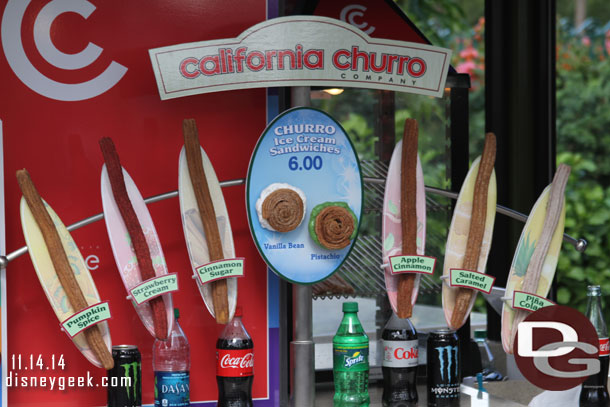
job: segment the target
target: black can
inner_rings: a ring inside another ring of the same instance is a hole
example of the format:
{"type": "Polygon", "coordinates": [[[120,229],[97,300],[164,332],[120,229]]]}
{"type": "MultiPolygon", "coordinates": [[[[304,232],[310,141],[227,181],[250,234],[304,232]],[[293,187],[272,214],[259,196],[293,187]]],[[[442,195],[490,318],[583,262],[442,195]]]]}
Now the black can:
{"type": "Polygon", "coordinates": [[[108,371],[108,382],[107,386],[108,402],[108,407],[141,407],[142,403],[141,359],[141,355],[137,347],[133,345],[117,345],[112,347],[112,353],[114,361],[114,368],[108,371]]]}
{"type": "Polygon", "coordinates": [[[428,407],[450,407],[459,406],[460,398],[460,385],[461,381],[460,372],[460,363],[459,344],[458,337],[455,331],[447,329],[441,329],[430,333],[427,342],[427,380],[428,402],[428,407]]]}

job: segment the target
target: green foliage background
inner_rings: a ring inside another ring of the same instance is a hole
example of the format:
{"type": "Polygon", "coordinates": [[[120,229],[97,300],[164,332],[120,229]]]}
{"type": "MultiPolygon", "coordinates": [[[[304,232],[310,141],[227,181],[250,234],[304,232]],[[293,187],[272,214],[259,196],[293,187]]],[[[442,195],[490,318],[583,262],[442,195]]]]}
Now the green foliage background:
{"type": "MultiPolygon", "coordinates": [[[[583,255],[565,245],[558,264],[558,301],[563,304],[569,304],[583,311],[586,299],[586,284],[600,284],[605,298],[610,292],[610,133],[610,81],[610,23],[602,24],[592,19],[585,22],[584,27],[573,28],[568,17],[558,22],[557,73],[557,127],[558,135],[557,160],[573,167],[566,194],[567,204],[566,231],[573,236],[584,237],[590,244],[583,255]]],[[[610,303],[606,303],[606,320],[610,322],[610,303]]]]}
{"type": "MultiPolygon", "coordinates": [[[[600,284],[604,295],[610,294],[610,24],[610,9],[603,0],[589,0],[589,11],[596,17],[587,19],[581,27],[572,27],[573,0],[557,0],[557,163],[565,163],[573,167],[566,194],[567,204],[566,232],[573,236],[586,238],[590,245],[584,254],[577,253],[570,244],[564,244],[557,269],[558,303],[573,306],[584,312],[587,284],[600,284]]],[[[453,65],[460,72],[471,73],[473,87],[470,94],[471,159],[480,154],[484,132],[484,0],[440,0],[432,2],[425,0],[400,0],[396,2],[434,44],[453,49],[453,65]]],[[[419,96],[396,93],[396,141],[401,138],[404,119],[408,117],[416,118],[420,125],[420,153],[427,185],[443,188],[448,188],[446,162],[449,147],[445,139],[447,101],[419,96]]],[[[362,158],[372,159],[376,158],[374,128],[375,124],[376,92],[368,90],[346,90],[342,95],[326,100],[316,100],[314,105],[328,111],[341,122],[352,138],[362,158]]],[[[429,214],[428,230],[437,236],[439,254],[442,255],[449,218],[429,214]]],[[[477,308],[482,311],[483,299],[479,298],[477,308]]],[[[610,302],[605,316],[610,320],[610,302]]],[[[371,221],[368,228],[374,230],[371,221]]]]}

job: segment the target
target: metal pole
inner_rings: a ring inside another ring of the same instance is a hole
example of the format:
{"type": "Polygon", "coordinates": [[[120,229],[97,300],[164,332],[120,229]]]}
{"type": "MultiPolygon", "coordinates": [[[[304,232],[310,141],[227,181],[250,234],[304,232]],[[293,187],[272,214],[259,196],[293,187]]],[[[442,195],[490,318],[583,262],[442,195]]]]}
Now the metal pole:
{"type": "Polygon", "coordinates": [[[293,284],[293,331],[294,335],[291,344],[292,356],[292,379],[293,381],[291,399],[293,407],[313,407],[315,398],[315,378],[314,367],[315,369],[314,345],[312,331],[312,287],[309,285],[293,284]]]}
{"type": "MultiPolygon", "coordinates": [[[[28,247],[24,246],[4,256],[0,254],[0,269],[5,269],[10,261],[12,261],[24,254],[28,252],[28,247]]],[[[528,216],[519,212],[501,205],[496,205],[497,212],[524,223],[528,220],[528,216]]],[[[103,213],[99,213],[71,224],[67,228],[68,231],[72,231],[88,225],[103,219],[103,213]]],[[[575,238],[564,232],[563,241],[570,243],[579,252],[583,254],[589,243],[583,238],[575,238]]],[[[458,198],[458,193],[429,186],[425,186],[426,193],[430,193],[446,197],[454,200],[458,198]]],[[[167,199],[178,197],[178,191],[171,191],[169,192],[145,198],[144,201],[147,204],[158,202],[167,199]]],[[[241,185],[245,183],[245,179],[236,179],[220,182],[221,187],[227,187],[241,185]]],[[[364,182],[376,184],[385,184],[385,178],[381,178],[363,177],[364,182]]]]}
{"type": "MultiPolygon", "coordinates": [[[[291,401],[293,407],[313,407],[315,399],[314,349],[312,321],[312,287],[309,285],[293,284],[293,340],[291,344],[292,363],[291,361],[292,375],[291,401]]],[[[291,106],[310,106],[310,87],[293,87],[291,94],[291,106]]]]}

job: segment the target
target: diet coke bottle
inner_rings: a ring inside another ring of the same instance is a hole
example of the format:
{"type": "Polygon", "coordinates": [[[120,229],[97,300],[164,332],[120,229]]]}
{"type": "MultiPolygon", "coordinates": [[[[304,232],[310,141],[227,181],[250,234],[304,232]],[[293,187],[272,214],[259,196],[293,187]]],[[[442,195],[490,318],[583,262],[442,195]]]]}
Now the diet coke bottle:
{"type": "Polygon", "coordinates": [[[384,382],[382,399],[383,407],[409,407],[417,405],[418,397],[416,387],[416,380],[418,361],[418,338],[416,330],[409,319],[401,319],[393,313],[390,319],[384,328],[382,335],[383,343],[383,356],[382,370],[384,382]]]}
{"type": "Polygon", "coordinates": [[[581,390],[579,407],[607,407],[610,403],[610,397],[607,386],[608,378],[610,350],[609,345],[608,330],[602,313],[601,300],[601,291],[600,286],[596,286],[588,286],[588,290],[587,294],[588,300],[587,304],[586,315],[595,328],[599,339],[599,357],[601,370],[598,374],[588,377],[583,384],[581,390]]]}
{"type": "Polygon", "coordinates": [[[254,363],[253,342],[242,322],[242,309],[238,306],[232,321],[227,324],[217,342],[217,363],[218,407],[253,407],[252,396],[252,388],[254,363]]]}

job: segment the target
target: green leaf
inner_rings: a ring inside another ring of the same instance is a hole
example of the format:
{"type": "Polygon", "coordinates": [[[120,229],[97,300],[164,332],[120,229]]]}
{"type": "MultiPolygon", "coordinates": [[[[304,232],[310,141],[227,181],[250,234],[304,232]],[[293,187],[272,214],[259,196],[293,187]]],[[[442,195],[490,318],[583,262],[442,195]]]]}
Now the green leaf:
{"type": "Polygon", "coordinates": [[[399,212],[397,207],[390,199],[388,202],[388,208],[391,214],[392,213],[394,215],[399,215],[399,212]]]}
{"type": "Polygon", "coordinates": [[[535,250],[536,240],[530,241],[530,233],[528,233],[525,238],[519,250],[515,264],[515,273],[518,277],[522,277],[526,274],[528,266],[534,251],[535,250]]]}
{"type": "Polygon", "coordinates": [[[391,250],[394,245],[395,239],[392,233],[388,234],[388,235],[384,241],[384,250],[387,251],[391,250]]]}
{"type": "Polygon", "coordinates": [[[560,287],[557,292],[557,300],[559,304],[568,304],[570,303],[571,295],[570,291],[565,287],[560,287]]]}
{"type": "Polygon", "coordinates": [[[579,267],[576,267],[571,269],[571,270],[567,272],[567,276],[575,280],[580,281],[584,281],[585,279],[585,274],[583,269],[579,267]]]}

